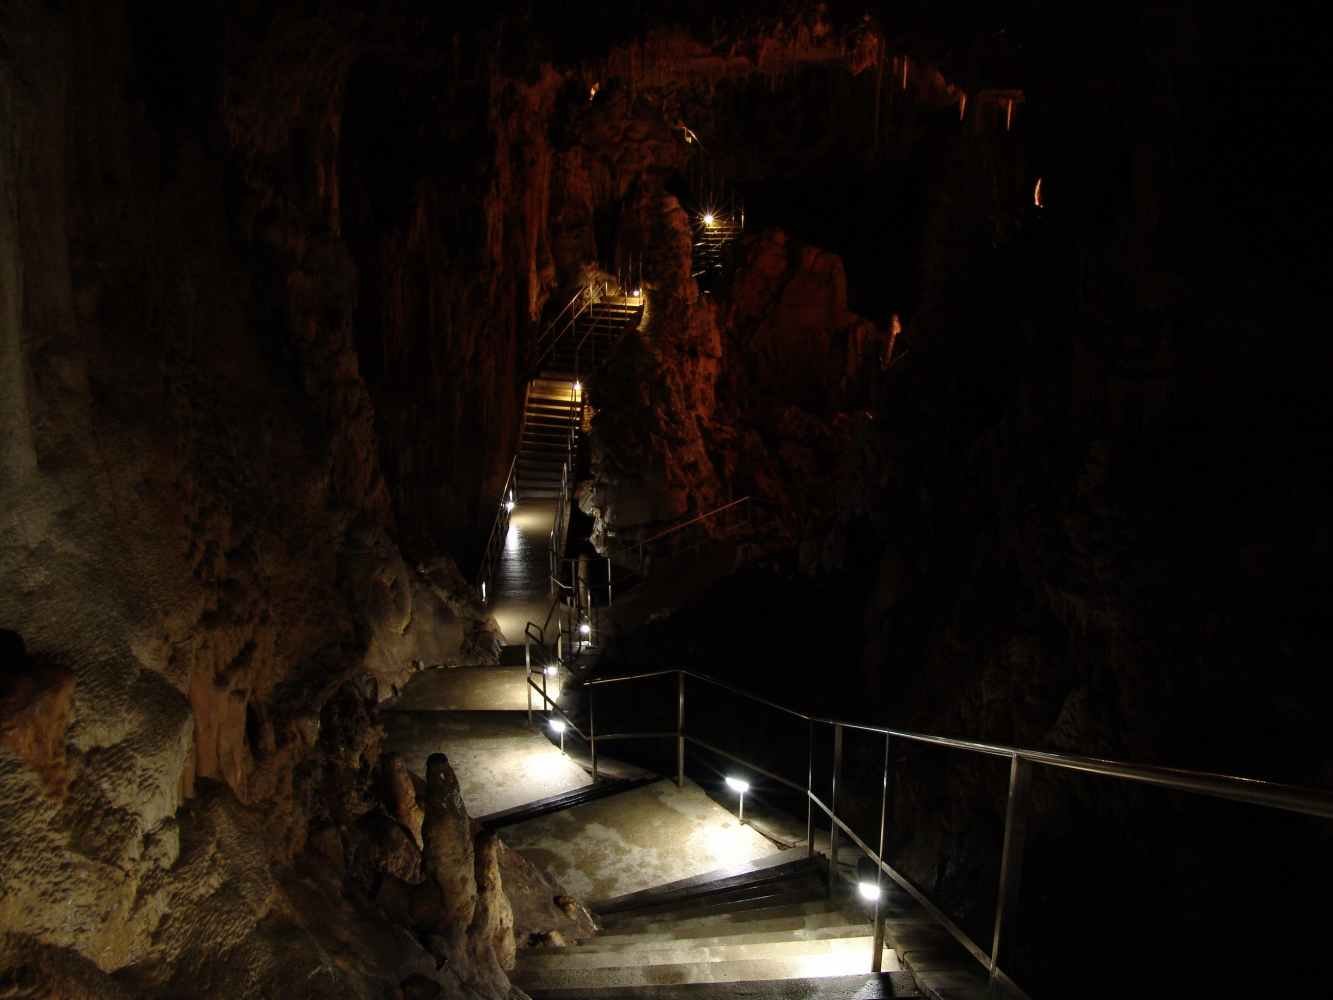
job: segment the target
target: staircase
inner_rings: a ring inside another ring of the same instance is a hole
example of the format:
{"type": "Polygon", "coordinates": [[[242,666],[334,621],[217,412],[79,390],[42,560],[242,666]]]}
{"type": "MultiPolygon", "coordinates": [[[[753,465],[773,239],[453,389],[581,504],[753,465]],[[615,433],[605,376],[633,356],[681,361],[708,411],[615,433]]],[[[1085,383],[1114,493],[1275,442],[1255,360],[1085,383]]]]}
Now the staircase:
{"type": "Polygon", "coordinates": [[[644,297],[629,295],[615,296],[605,295],[601,299],[590,303],[576,316],[569,330],[557,339],[541,365],[544,374],[585,380],[599,369],[611,355],[624,336],[639,325],[644,309],[644,297]]]}
{"type": "Polygon", "coordinates": [[[842,888],[829,899],[823,878],[827,863],[799,848],[731,870],[715,872],[594,905],[605,932],[580,946],[535,948],[521,952],[513,980],[536,1000],[619,998],[734,997],[871,998],[920,996],[909,973],[900,972],[893,950],[884,951],[883,974],[869,973],[872,938],[868,915],[842,888]]]}
{"type": "Polygon", "coordinates": [[[579,430],[581,388],[576,388],[575,379],[543,374],[530,382],[525,404],[516,469],[518,496],[525,500],[542,499],[557,500],[561,493],[563,466],[568,459],[572,433],[576,437],[579,430]]]}
{"type": "Polygon", "coordinates": [[[696,218],[694,226],[695,234],[692,275],[707,284],[721,275],[726,265],[726,247],[739,236],[743,228],[743,216],[738,213],[707,212],[696,218]]]}

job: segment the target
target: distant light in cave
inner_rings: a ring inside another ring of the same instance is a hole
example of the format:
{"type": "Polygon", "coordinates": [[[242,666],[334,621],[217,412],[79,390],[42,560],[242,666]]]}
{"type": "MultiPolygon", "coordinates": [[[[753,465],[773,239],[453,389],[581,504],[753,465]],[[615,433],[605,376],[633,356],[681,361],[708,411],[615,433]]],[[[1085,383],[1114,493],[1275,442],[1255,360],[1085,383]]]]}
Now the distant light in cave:
{"type": "Polygon", "coordinates": [[[557,719],[552,719],[549,724],[552,731],[558,734],[563,734],[566,728],[566,724],[563,720],[557,719]]]}
{"type": "Polygon", "coordinates": [[[582,392],[582,386],[581,381],[576,380],[574,383],[573,388],[576,395],[582,392]]]}
{"type": "Polygon", "coordinates": [[[715,215],[711,212],[705,212],[702,217],[702,220],[705,226],[712,226],[715,221],[715,215]]]}
{"type": "Polygon", "coordinates": [[[505,502],[505,508],[507,512],[512,512],[515,507],[515,501],[510,499],[505,502]]]}
{"type": "Polygon", "coordinates": [[[880,889],[872,882],[863,881],[858,883],[858,888],[860,896],[867,901],[875,901],[879,899],[880,895],[880,889]]]}
{"type": "Polygon", "coordinates": [[[555,677],[558,673],[558,665],[552,664],[545,667],[544,670],[545,675],[549,677],[555,677]]]}
{"type": "Polygon", "coordinates": [[[593,101],[598,93],[600,88],[600,82],[595,82],[590,86],[589,95],[589,102],[593,101]]]}
{"type": "Polygon", "coordinates": [[[1042,194],[1042,178],[1038,177],[1036,180],[1033,193],[1034,205],[1039,208],[1043,207],[1042,194]]]}
{"type": "Polygon", "coordinates": [[[579,631],[582,636],[589,636],[591,632],[591,627],[588,622],[584,622],[579,625],[579,631]]]}
{"type": "Polygon", "coordinates": [[[487,598],[486,591],[486,584],[484,580],[481,584],[481,594],[482,602],[486,603],[487,598]]]}
{"type": "Polygon", "coordinates": [[[642,297],[642,288],[635,288],[631,293],[631,297],[642,297]]]}

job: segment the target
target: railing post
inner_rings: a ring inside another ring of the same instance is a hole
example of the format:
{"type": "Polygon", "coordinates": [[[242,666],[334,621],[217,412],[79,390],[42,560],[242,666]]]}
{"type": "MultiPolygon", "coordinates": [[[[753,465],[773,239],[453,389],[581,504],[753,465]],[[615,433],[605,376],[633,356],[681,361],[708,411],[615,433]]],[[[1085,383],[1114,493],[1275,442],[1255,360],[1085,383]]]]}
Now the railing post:
{"type": "Polygon", "coordinates": [[[595,688],[588,689],[589,707],[589,736],[592,779],[595,784],[598,779],[596,735],[595,718],[595,688]]]}
{"type": "Polygon", "coordinates": [[[813,766],[815,735],[815,724],[812,718],[808,723],[808,747],[807,792],[807,857],[813,858],[815,854],[815,847],[813,801],[813,766]]]}
{"type": "Polygon", "coordinates": [[[830,898],[836,886],[839,830],[837,820],[837,806],[838,780],[841,768],[843,744],[843,726],[839,723],[834,723],[834,737],[832,783],[830,810],[832,814],[831,821],[828,890],[830,898]]]}
{"type": "Polygon", "coordinates": [[[525,686],[525,690],[527,697],[527,721],[530,728],[532,725],[532,706],[531,665],[531,638],[525,634],[525,661],[526,667],[525,686]]]}
{"type": "MultiPolygon", "coordinates": [[[[992,996],[996,996],[1000,971],[1001,946],[1014,938],[1021,887],[1024,849],[1026,836],[1027,804],[1030,767],[1018,754],[1012,754],[1000,872],[991,954],[989,965],[989,989],[992,996]]],[[[1012,951],[1011,944],[1006,950],[1012,951]]]]}
{"type": "Polygon", "coordinates": [[[685,747],[684,728],[685,706],[685,675],[683,671],[677,671],[677,771],[676,782],[678,786],[683,788],[685,747]]]}
{"type": "Polygon", "coordinates": [[[881,809],[878,848],[876,859],[876,891],[874,909],[872,972],[877,974],[882,971],[882,957],[884,937],[884,925],[880,915],[882,888],[883,865],[886,848],[886,820],[889,785],[889,760],[890,738],[886,732],[885,737],[881,798],[881,809]]]}

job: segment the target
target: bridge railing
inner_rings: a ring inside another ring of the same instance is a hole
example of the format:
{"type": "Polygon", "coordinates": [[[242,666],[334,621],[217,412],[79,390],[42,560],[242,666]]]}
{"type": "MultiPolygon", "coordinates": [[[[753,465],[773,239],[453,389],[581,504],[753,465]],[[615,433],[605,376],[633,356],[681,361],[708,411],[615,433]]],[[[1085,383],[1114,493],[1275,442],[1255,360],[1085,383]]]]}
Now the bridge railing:
{"type": "Polygon", "coordinates": [[[1013,950],[1007,931],[1014,924],[1022,879],[1031,774],[1038,768],[1076,772],[1333,820],[1333,792],[1215,773],[1128,763],[1121,761],[964,740],[827,718],[798,711],[719,679],[691,670],[675,669],[590,680],[582,685],[588,693],[587,731],[582,730],[537,685],[546,710],[559,716],[569,730],[588,744],[596,781],[598,742],[660,738],[675,740],[676,784],[683,784],[687,747],[691,745],[727,759],[803,795],[807,806],[807,855],[815,855],[815,810],[830,821],[829,886],[834,885],[839,838],[842,834],[874,864],[876,874],[872,966],[877,973],[881,968],[884,933],[879,901],[883,877],[890,879],[912,896],[978,962],[989,979],[992,995],[1028,996],[1003,969],[1013,950]],[[995,911],[989,948],[971,939],[929,896],[888,863],[885,840],[890,782],[890,748],[893,741],[947,748],[1008,761],[1008,783],[995,911]],[[686,727],[687,680],[718,689],[808,724],[808,754],[805,783],[790,780],[754,762],[691,734],[686,727]],[[669,676],[676,677],[676,731],[597,733],[596,694],[601,687],[669,676]],[[878,842],[870,845],[852,829],[840,801],[844,736],[849,731],[883,735],[878,842]],[[816,795],[815,754],[816,731],[831,727],[833,740],[829,802],[816,795]]]}
{"type": "Polygon", "coordinates": [[[757,498],[747,495],[679,522],[644,538],[613,547],[608,554],[612,560],[643,575],[647,574],[655,561],[686,555],[720,538],[735,537],[738,533],[753,531],[762,502],[757,498]]]}

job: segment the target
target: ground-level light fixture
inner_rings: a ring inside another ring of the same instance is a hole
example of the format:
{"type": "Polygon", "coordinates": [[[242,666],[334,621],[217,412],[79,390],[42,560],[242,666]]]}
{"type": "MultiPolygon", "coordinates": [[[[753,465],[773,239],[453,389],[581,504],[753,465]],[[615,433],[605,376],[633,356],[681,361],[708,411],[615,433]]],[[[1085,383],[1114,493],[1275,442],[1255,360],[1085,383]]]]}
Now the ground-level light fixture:
{"type": "Polygon", "coordinates": [[[564,735],[567,727],[565,721],[555,718],[550,720],[549,724],[552,731],[559,735],[560,739],[560,749],[563,754],[565,748],[564,743],[565,737],[564,735]]]}
{"type": "Polygon", "coordinates": [[[864,856],[858,859],[856,877],[858,894],[865,902],[877,904],[881,896],[881,891],[879,882],[880,870],[874,859],[864,856]]]}
{"type": "Polygon", "coordinates": [[[591,632],[591,625],[587,622],[582,622],[579,626],[579,631],[582,636],[590,636],[591,632]]]}
{"type": "Polygon", "coordinates": [[[486,583],[484,580],[481,584],[481,598],[484,605],[487,599],[486,588],[486,583]]]}
{"type": "Polygon", "coordinates": [[[558,673],[558,665],[552,664],[544,667],[544,672],[547,677],[555,677],[558,673]]]}
{"type": "Polygon", "coordinates": [[[737,792],[739,797],[738,812],[738,821],[743,823],[743,814],[744,798],[746,793],[750,787],[749,783],[739,778],[732,776],[727,776],[724,781],[728,787],[737,792]]]}
{"type": "Polygon", "coordinates": [[[705,226],[712,226],[715,221],[715,215],[711,212],[705,212],[702,217],[702,220],[705,226]]]}
{"type": "Polygon", "coordinates": [[[580,380],[576,380],[573,386],[575,393],[580,393],[582,390],[582,385],[580,380]]]}

